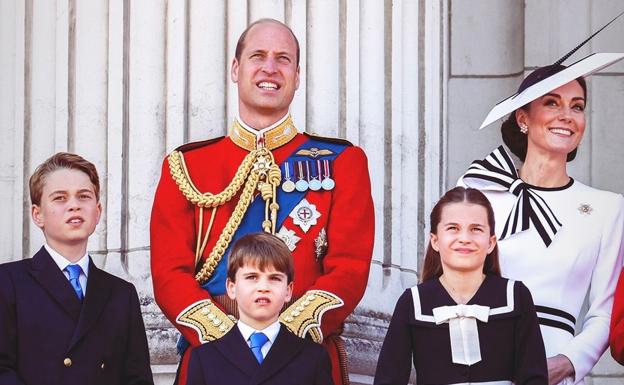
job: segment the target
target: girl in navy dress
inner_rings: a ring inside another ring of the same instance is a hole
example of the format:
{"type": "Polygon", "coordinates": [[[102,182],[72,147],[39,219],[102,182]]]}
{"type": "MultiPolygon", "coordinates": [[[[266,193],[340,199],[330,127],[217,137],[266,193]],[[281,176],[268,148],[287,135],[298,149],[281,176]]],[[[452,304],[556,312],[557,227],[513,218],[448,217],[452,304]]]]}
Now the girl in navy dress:
{"type": "Polygon", "coordinates": [[[548,381],[544,348],[530,291],[521,282],[505,279],[500,276],[493,210],[486,197],[476,189],[456,187],[445,194],[433,208],[430,219],[431,232],[422,274],[422,283],[405,291],[398,301],[379,357],[374,384],[408,384],[413,362],[416,372],[417,384],[473,384],[486,383],[490,385],[546,385],[548,381]]]}

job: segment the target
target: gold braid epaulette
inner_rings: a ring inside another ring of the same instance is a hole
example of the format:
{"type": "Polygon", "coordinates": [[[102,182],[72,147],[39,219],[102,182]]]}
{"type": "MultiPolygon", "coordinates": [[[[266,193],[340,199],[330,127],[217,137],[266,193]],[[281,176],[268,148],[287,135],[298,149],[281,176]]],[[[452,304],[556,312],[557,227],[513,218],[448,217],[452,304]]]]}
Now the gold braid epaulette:
{"type": "Polygon", "coordinates": [[[229,316],[225,313],[209,299],[205,299],[194,303],[190,305],[179,314],[176,318],[176,322],[181,325],[189,327],[193,329],[197,332],[200,342],[203,343],[209,342],[222,337],[235,325],[236,321],[232,316],[229,316]]]}
{"type": "Polygon", "coordinates": [[[215,195],[210,193],[202,193],[194,186],[189,177],[182,153],[179,151],[173,151],[168,158],[168,162],[171,175],[178,186],[180,190],[189,201],[197,206],[207,208],[220,206],[232,199],[240,189],[252,169],[257,155],[257,151],[250,152],[243,160],[230,184],[220,193],[215,195]]]}
{"type": "MultiPolygon", "coordinates": [[[[344,306],[344,301],[335,294],[322,290],[314,289],[308,291],[280,314],[279,320],[286,328],[299,337],[304,338],[308,335],[317,343],[322,343],[324,338],[321,329],[322,315],[329,310],[344,306]]],[[[232,315],[228,315],[209,299],[195,302],[183,310],[176,318],[178,324],[190,327],[196,331],[201,342],[207,342],[223,337],[234,325],[236,320],[232,315]]]]}
{"type": "MultiPolygon", "coordinates": [[[[254,191],[257,187],[266,205],[265,219],[262,223],[262,227],[265,232],[275,233],[276,220],[279,207],[276,201],[276,189],[281,181],[281,169],[276,165],[272,154],[268,149],[261,147],[249,153],[243,160],[230,184],[220,193],[216,194],[206,193],[201,193],[191,181],[182,153],[174,150],[167,159],[172,177],[185,197],[192,203],[201,208],[212,208],[220,206],[231,200],[244,184],[240,197],[231,216],[228,220],[212,250],[200,270],[194,278],[201,284],[209,279],[220,262],[253,198],[254,191]]],[[[201,228],[197,237],[201,238],[201,228]]]]}
{"type": "Polygon", "coordinates": [[[324,290],[313,289],[308,291],[301,297],[280,314],[279,319],[289,330],[299,337],[304,338],[309,334],[313,341],[319,343],[323,343],[323,335],[321,329],[321,320],[323,315],[326,311],[340,307],[344,305],[344,301],[335,294],[324,290]]]}

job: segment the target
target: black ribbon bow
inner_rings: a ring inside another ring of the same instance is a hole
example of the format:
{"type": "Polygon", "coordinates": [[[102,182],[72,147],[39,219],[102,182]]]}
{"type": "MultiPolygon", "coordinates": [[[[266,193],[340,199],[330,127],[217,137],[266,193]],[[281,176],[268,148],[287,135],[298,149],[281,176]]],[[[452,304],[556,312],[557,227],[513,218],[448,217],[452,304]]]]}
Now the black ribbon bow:
{"type": "Polygon", "coordinates": [[[502,191],[507,190],[517,197],[504,226],[500,239],[505,239],[515,234],[526,230],[533,225],[547,247],[551,244],[554,237],[562,225],[544,199],[529,185],[520,179],[512,159],[506,151],[503,146],[499,146],[484,159],[474,161],[462,178],[466,186],[484,190],[497,190],[502,191]]]}

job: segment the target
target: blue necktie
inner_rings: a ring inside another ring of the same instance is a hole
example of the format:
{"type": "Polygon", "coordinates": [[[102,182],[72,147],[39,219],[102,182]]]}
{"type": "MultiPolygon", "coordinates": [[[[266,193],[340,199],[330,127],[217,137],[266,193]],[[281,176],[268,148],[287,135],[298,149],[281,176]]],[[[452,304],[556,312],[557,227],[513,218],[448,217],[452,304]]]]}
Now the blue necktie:
{"type": "Polygon", "coordinates": [[[268,340],[268,337],[264,333],[258,332],[253,332],[249,338],[250,343],[252,352],[260,365],[263,361],[263,357],[261,349],[265,344],[268,340]]]}
{"type": "Polygon", "coordinates": [[[81,267],[79,265],[75,265],[71,264],[73,265],[68,265],[65,269],[69,275],[69,281],[77,296],[80,301],[82,301],[84,297],[83,291],[81,286],[79,282],[79,278],[82,271],[81,267]]]}

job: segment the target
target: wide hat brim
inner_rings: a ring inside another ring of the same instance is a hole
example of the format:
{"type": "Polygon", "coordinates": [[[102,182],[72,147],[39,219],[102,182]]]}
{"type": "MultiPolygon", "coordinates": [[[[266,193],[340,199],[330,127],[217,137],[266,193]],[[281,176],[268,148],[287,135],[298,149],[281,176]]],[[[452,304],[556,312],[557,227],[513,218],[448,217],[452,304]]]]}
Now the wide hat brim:
{"type": "Polygon", "coordinates": [[[560,71],[528,87],[523,91],[513,95],[495,105],[481,125],[479,130],[489,125],[519,108],[575,79],[588,76],[609,66],[624,58],[624,53],[594,53],[582,59],[560,71]]]}

